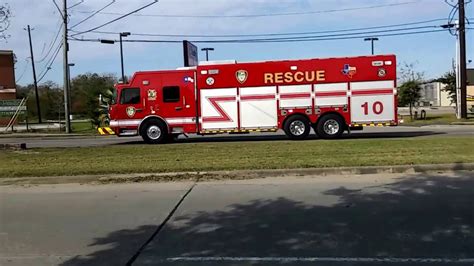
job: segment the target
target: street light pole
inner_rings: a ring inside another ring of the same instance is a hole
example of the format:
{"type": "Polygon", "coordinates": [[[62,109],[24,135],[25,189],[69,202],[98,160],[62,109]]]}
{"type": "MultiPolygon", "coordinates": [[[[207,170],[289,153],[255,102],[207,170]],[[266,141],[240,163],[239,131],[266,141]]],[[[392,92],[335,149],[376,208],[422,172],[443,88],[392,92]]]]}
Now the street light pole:
{"type": "Polygon", "coordinates": [[[122,37],[126,37],[130,35],[130,32],[122,32],[119,34],[120,46],[120,52],[121,62],[121,66],[122,82],[126,82],[125,80],[124,67],[123,52],[122,37]]]}
{"type": "Polygon", "coordinates": [[[202,48],[201,51],[205,51],[206,53],[206,61],[209,61],[209,57],[208,55],[209,51],[214,51],[214,48],[207,47],[209,48],[202,48]]]}
{"type": "Polygon", "coordinates": [[[365,38],[364,41],[371,41],[371,54],[374,55],[374,41],[378,41],[379,39],[375,37],[370,37],[372,38],[365,38]]]}

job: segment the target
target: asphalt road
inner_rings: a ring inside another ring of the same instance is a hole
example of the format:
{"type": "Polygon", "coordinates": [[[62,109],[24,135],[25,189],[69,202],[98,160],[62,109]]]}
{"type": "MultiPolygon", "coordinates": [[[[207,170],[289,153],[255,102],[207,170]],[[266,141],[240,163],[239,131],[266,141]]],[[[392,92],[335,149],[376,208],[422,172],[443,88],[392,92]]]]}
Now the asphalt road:
{"type": "MultiPolygon", "coordinates": [[[[344,138],[348,139],[367,138],[402,138],[428,136],[474,136],[474,126],[468,125],[457,126],[453,125],[449,126],[436,126],[414,127],[385,127],[387,128],[370,127],[366,128],[362,131],[354,131],[350,134],[345,134],[344,138]]],[[[0,139],[0,144],[13,144],[26,143],[28,147],[32,148],[43,147],[86,147],[110,145],[131,144],[143,144],[141,137],[124,137],[120,138],[115,136],[101,136],[79,137],[17,137],[13,138],[2,136],[0,139]]],[[[187,138],[181,135],[177,143],[196,142],[211,142],[234,141],[252,141],[285,140],[287,139],[283,132],[280,131],[276,133],[256,133],[241,135],[228,135],[230,134],[221,135],[205,136],[191,135],[187,138]]],[[[312,133],[311,138],[315,139],[317,137],[312,133]]]]}
{"type": "Polygon", "coordinates": [[[379,175],[271,178],[254,180],[189,183],[150,183],[119,185],[66,185],[21,187],[17,186],[0,187],[0,265],[125,265],[128,261],[133,265],[394,265],[474,265],[474,176],[472,172],[426,175],[379,175]]]}

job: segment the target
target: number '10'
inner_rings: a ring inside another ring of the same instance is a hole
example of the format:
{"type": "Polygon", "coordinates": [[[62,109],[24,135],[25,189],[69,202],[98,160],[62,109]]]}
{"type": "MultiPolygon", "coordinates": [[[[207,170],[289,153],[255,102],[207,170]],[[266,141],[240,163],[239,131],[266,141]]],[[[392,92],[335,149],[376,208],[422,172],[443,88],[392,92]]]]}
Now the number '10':
{"type": "MultiPolygon", "coordinates": [[[[377,115],[381,114],[383,111],[383,103],[379,101],[377,101],[373,103],[372,108],[373,113],[377,115]]],[[[364,115],[368,115],[369,110],[368,109],[369,105],[368,102],[366,102],[360,106],[364,109],[364,115]]]]}

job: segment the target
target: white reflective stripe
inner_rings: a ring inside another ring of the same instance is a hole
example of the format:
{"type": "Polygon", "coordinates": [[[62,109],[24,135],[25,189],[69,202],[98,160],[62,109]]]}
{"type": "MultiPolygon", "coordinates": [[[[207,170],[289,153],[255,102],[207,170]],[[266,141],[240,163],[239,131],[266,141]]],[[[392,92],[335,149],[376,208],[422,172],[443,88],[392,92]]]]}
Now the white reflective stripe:
{"type": "Polygon", "coordinates": [[[194,117],[178,117],[176,118],[169,118],[165,119],[167,123],[171,125],[176,124],[194,124],[196,122],[194,117]]]}
{"type": "Polygon", "coordinates": [[[352,82],[351,85],[351,90],[354,91],[362,90],[381,89],[393,89],[394,87],[394,81],[392,80],[388,80],[386,81],[378,81],[358,82],[352,82]]]}
{"type": "Polygon", "coordinates": [[[140,124],[141,120],[114,120],[110,121],[110,126],[114,127],[127,126],[138,126],[140,124]]]}

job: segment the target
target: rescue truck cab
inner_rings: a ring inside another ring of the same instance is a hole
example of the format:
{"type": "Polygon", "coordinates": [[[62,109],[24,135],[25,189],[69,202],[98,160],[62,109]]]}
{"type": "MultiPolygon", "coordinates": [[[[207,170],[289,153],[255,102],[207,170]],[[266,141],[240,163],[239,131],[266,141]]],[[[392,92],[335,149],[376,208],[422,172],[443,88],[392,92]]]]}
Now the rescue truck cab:
{"type": "Polygon", "coordinates": [[[364,126],[397,126],[396,59],[394,55],[369,56],[338,58],[277,61],[239,63],[235,61],[206,62],[195,67],[183,68],[176,70],[136,72],[128,84],[116,84],[115,99],[109,108],[110,126],[118,136],[134,136],[139,135],[148,143],[162,143],[181,134],[200,134],[243,133],[257,131],[275,131],[282,129],[290,139],[301,140],[309,136],[311,126],[319,137],[328,139],[340,137],[345,130],[360,129],[364,126]]]}

